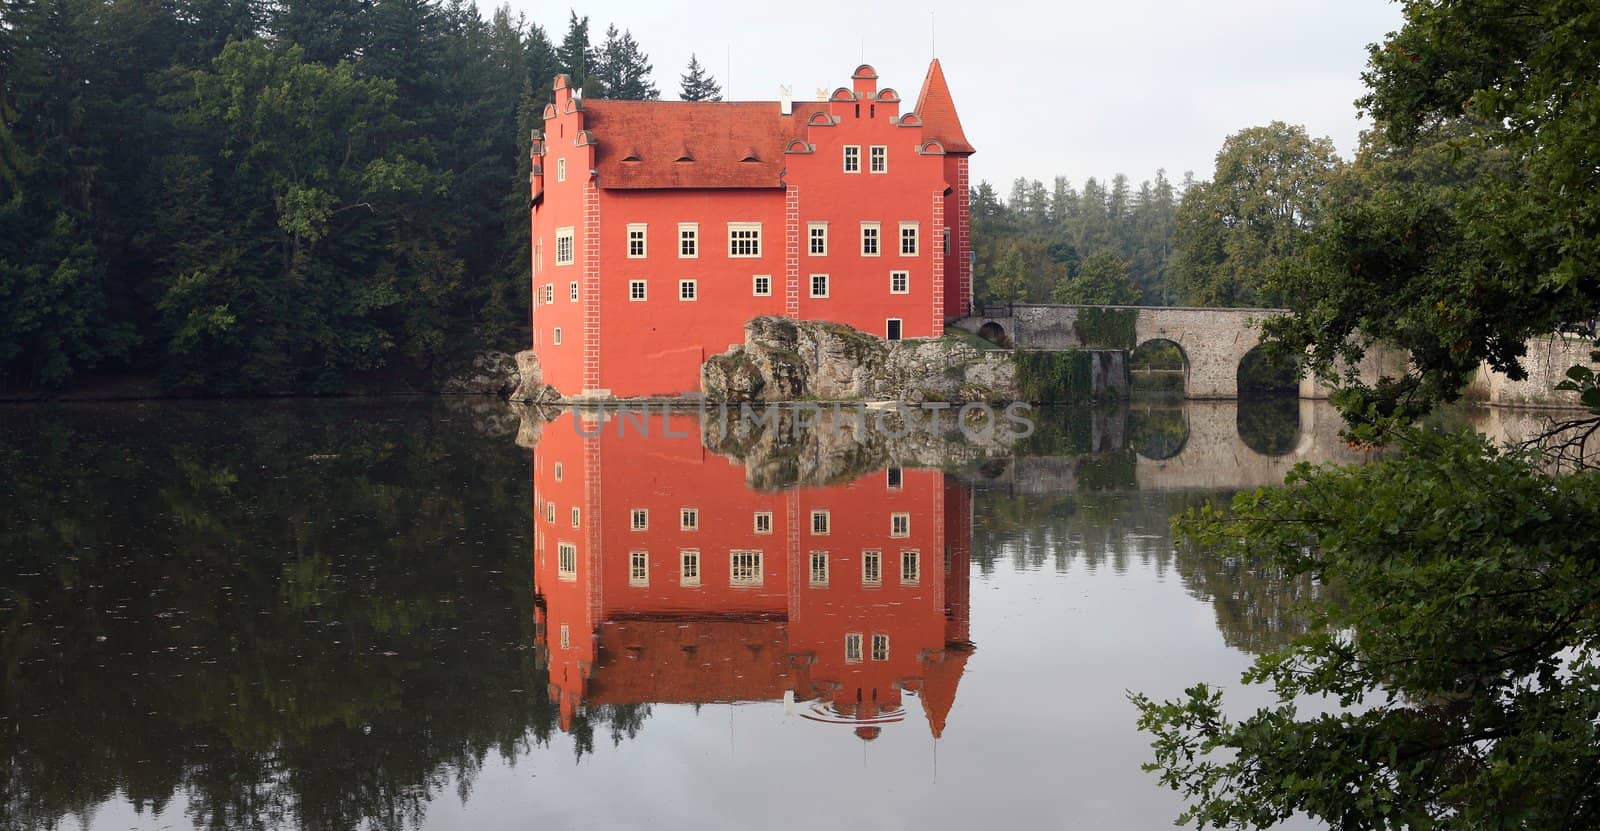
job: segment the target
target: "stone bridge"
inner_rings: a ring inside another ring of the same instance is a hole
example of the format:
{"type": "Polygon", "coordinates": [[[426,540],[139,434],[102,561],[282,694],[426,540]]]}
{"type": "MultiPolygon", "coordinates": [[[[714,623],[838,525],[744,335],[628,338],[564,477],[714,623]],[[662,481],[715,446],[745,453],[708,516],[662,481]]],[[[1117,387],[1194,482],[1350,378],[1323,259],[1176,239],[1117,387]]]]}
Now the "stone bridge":
{"type": "MultiPolygon", "coordinates": [[[[1088,348],[1121,348],[1131,350],[1156,340],[1174,343],[1184,357],[1185,397],[1196,399],[1237,399],[1239,366],[1247,354],[1260,344],[1260,325],[1266,318],[1289,313],[1281,309],[1168,307],[1086,306],[1037,304],[1014,304],[977,308],[978,314],[956,321],[953,325],[1004,346],[1020,350],[1061,351],[1088,348]]],[[[1363,376],[1375,381],[1380,369],[1392,364],[1395,356],[1373,349],[1362,367],[1363,376]]],[[[1302,379],[1299,392],[1302,398],[1326,398],[1327,390],[1312,380],[1302,379]]]]}

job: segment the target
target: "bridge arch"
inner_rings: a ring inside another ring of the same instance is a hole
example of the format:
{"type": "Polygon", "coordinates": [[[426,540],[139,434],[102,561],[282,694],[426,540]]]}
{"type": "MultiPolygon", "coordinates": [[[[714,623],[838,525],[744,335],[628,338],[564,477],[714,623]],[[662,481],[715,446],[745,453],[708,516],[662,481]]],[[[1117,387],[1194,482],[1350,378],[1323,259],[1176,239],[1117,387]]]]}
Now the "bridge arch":
{"type": "Polygon", "coordinates": [[[1003,324],[994,320],[988,320],[979,327],[976,334],[980,337],[993,343],[1002,348],[1011,348],[1013,343],[1003,324]]]}
{"type": "Polygon", "coordinates": [[[1128,361],[1132,391],[1139,393],[1185,395],[1189,386],[1189,359],[1187,353],[1179,342],[1166,337],[1155,337],[1137,344],[1129,354],[1128,361]]]}

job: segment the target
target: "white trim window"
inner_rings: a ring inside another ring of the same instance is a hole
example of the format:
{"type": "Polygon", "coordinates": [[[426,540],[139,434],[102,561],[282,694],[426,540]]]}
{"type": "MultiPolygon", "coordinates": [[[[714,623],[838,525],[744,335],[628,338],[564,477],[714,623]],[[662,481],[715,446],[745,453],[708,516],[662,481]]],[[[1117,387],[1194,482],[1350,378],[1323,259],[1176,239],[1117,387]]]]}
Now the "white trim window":
{"type": "Polygon", "coordinates": [[[910,536],[910,513],[892,513],[890,516],[890,538],[906,538],[910,536]]]}
{"type": "Polygon", "coordinates": [[[761,223],[739,222],[729,222],[728,227],[728,257],[733,258],[757,258],[761,256],[761,223]]]}
{"type": "Polygon", "coordinates": [[[905,294],[909,293],[909,270],[890,271],[890,294],[905,294]]]}
{"type": "Polygon", "coordinates": [[[903,487],[903,469],[899,467],[890,467],[886,469],[886,489],[893,491],[901,490],[903,487]]]}
{"type": "Polygon", "coordinates": [[[875,174],[883,174],[887,173],[888,166],[887,159],[887,146],[871,146],[869,149],[869,172],[875,174]]]}
{"type": "Polygon", "coordinates": [[[575,261],[575,230],[571,225],[555,229],[555,243],[556,247],[555,264],[559,266],[573,265],[575,261]]]}
{"type": "Polygon", "coordinates": [[[559,633],[560,649],[567,650],[571,648],[570,624],[561,624],[559,628],[559,633]]]}
{"type": "Polygon", "coordinates": [[[697,298],[697,281],[693,279],[679,280],[679,301],[695,301],[697,298]]]}
{"type": "Polygon", "coordinates": [[[773,534],[773,512],[755,512],[753,524],[754,534],[765,535],[773,534]]]}
{"type": "Polygon", "coordinates": [[[546,513],[546,520],[548,524],[555,524],[556,504],[552,501],[548,501],[545,503],[546,513]]]}
{"type": "Polygon", "coordinates": [[[815,298],[827,298],[829,295],[829,276],[826,274],[812,274],[810,277],[810,297],[815,298]]]}
{"type": "Polygon", "coordinates": [[[680,586],[696,587],[701,585],[700,551],[694,549],[685,549],[680,551],[680,586]]]}
{"type": "Polygon", "coordinates": [[[562,462],[554,462],[554,479],[558,482],[563,481],[563,474],[564,470],[562,462]]]}
{"type": "Polygon", "coordinates": [[[627,226],[627,259],[641,259],[647,257],[647,223],[634,223],[627,226]]]}
{"type": "Polygon", "coordinates": [[[649,510],[646,508],[633,508],[630,512],[630,530],[635,531],[644,531],[649,529],[649,510]]]}
{"type": "Polygon", "coordinates": [[[630,551],[629,585],[633,587],[645,587],[649,585],[649,574],[648,551],[630,551]]]}
{"type": "Polygon", "coordinates": [[[556,180],[563,183],[566,179],[566,158],[558,158],[556,165],[556,180]]]}
{"type": "Polygon", "coordinates": [[[564,580],[576,580],[576,558],[577,554],[575,544],[567,542],[558,542],[558,578],[564,580]]]}
{"type": "Polygon", "coordinates": [[[864,550],[862,556],[862,585],[867,586],[879,586],[882,582],[882,553],[878,550],[864,550]]]}
{"type": "Polygon", "coordinates": [[[809,562],[809,585],[813,587],[826,587],[829,583],[829,556],[827,551],[811,551],[809,562]]]}
{"type": "Polygon", "coordinates": [[[900,581],[902,585],[917,585],[920,581],[920,552],[916,550],[901,550],[900,581]]]}
{"type": "Polygon", "coordinates": [[[952,239],[951,228],[947,226],[943,228],[943,253],[947,256],[952,253],[952,239]]]}
{"type": "Polygon", "coordinates": [[[899,318],[888,318],[885,322],[885,340],[896,341],[901,340],[903,336],[903,320],[899,318]]]}
{"type": "Polygon", "coordinates": [[[899,226],[899,252],[901,256],[918,256],[920,251],[920,227],[918,222],[901,222],[899,226]]]}
{"type": "Polygon", "coordinates": [[[772,281],[770,275],[753,275],[753,282],[752,286],[753,296],[760,297],[768,297],[772,295],[772,281]]]}
{"type": "Polygon", "coordinates": [[[678,257],[683,258],[698,258],[698,223],[679,223],[678,228],[678,257]]]}
{"type": "Polygon", "coordinates": [[[552,345],[557,346],[562,345],[563,339],[562,327],[554,327],[552,334],[552,345]]]}
{"type": "Polygon", "coordinates": [[[847,145],[843,147],[843,172],[848,174],[861,172],[861,148],[857,145],[847,145]]]}
{"type": "Polygon", "coordinates": [[[871,643],[871,660],[876,661],[887,661],[889,657],[889,635],[881,633],[873,633],[871,643]]]}
{"type": "Polygon", "coordinates": [[[831,512],[827,510],[813,510],[810,514],[812,535],[829,535],[831,527],[831,512]]]}
{"type": "Polygon", "coordinates": [[[685,507],[680,509],[680,530],[687,531],[699,531],[699,512],[697,508],[685,507]]]}
{"type": "Polygon", "coordinates": [[[570,510],[570,523],[572,528],[579,528],[581,524],[580,521],[581,515],[579,507],[574,506],[570,510]]]}
{"type": "Polygon", "coordinates": [[[544,291],[544,304],[549,305],[554,303],[554,283],[546,283],[544,291]]]}
{"type": "Polygon", "coordinates": [[[577,302],[580,296],[579,283],[575,281],[569,282],[569,302],[577,302]]]}
{"type": "Polygon", "coordinates": [[[730,586],[761,586],[764,581],[762,552],[757,550],[732,550],[730,554],[730,586]]]}
{"type": "Polygon", "coordinates": [[[635,302],[641,302],[646,301],[648,296],[647,289],[647,280],[629,280],[629,300],[635,302]]]}
{"type": "Polygon", "coordinates": [[[845,659],[846,663],[860,663],[862,659],[863,637],[862,633],[856,633],[852,632],[845,635],[845,659]]]}
{"type": "Polygon", "coordinates": [[[881,248],[881,224],[877,222],[862,222],[860,227],[861,233],[861,255],[871,257],[880,256],[881,248]]]}
{"type": "Polygon", "coordinates": [[[828,244],[828,222],[813,222],[808,224],[808,253],[812,256],[826,256],[828,244]]]}

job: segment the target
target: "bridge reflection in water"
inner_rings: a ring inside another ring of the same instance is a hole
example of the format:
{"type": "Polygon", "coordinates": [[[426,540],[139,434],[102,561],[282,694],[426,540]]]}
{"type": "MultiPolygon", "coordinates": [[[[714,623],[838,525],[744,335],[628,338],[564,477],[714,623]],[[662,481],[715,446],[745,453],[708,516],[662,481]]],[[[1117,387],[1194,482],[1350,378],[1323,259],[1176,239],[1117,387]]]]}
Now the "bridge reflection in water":
{"type": "Polygon", "coordinates": [[[907,718],[907,698],[918,699],[932,736],[941,736],[969,655],[968,606],[970,500],[966,487],[940,471],[888,468],[840,484],[762,492],[747,486],[745,468],[703,448],[697,415],[676,415],[652,436],[606,429],[597,437],[583,437],[567,412],[546,427],[533,455],[536,636],[565,731],[586,707],[783,701],[805,720],[850,726],[864,740],[907,718]]]}

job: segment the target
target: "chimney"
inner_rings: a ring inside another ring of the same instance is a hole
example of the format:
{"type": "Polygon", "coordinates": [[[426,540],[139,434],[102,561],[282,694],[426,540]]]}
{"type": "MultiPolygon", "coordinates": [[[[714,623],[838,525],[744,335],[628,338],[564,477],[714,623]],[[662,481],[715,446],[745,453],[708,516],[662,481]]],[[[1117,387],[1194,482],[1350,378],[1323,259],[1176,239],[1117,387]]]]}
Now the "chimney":
{"type": "Polygon", "coordinates": [[[792,85],[780,85],[780,111],[781,115],[788,116],[792,114],[793,102],[792,89],[792,85]]]}

